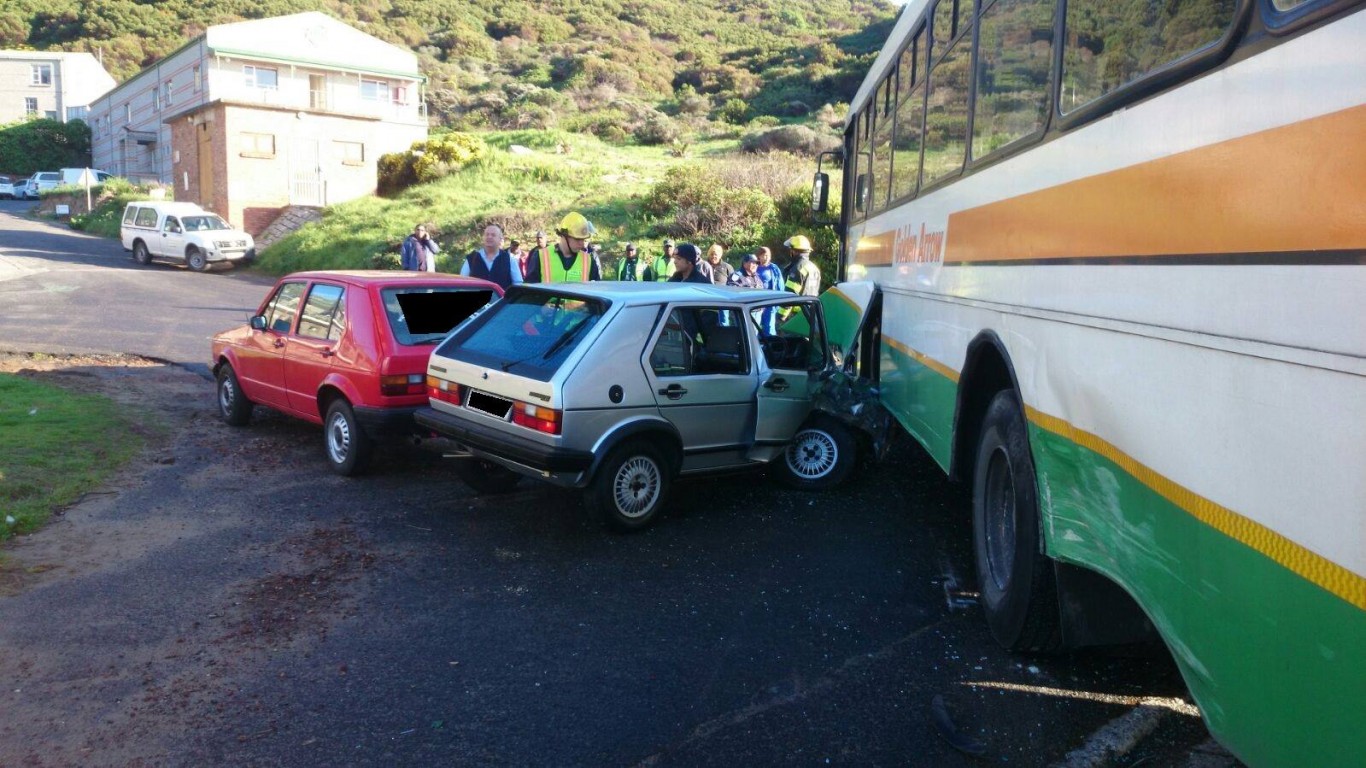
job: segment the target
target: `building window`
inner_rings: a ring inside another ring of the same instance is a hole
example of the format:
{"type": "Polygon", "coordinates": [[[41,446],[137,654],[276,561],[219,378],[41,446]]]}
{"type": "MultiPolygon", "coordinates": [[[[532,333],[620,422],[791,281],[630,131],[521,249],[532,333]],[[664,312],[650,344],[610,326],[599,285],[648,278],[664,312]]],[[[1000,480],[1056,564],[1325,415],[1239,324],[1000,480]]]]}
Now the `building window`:
{"type": "Polygon", "coordinates": [[[31,67],[31,79],[30,84],[33,86],[52,86],[52,64],[33,64],[31,67]]]}
{"type": "Polygon", "coordinates": [[[38,101],[36,97],[25,97],[25,115],[33,116],[38,113],[38,101]]]}
{"type": "Polygon", "coordinates": [[[47,110],[43,113],[45,118],[51,120],[57,120],[57,112],[54,110],[47,110]]]}
{"type": "Polygon", "coordinates": [[[352,166],[359,166],[364,164],[364,147],[363,143],[346,141],[334,141],[338,161],[343,165],[352,166]]]}
{"type": "Polygon", "coordinates": [[[409,103],[407,86],[395,86],[392,90],[392,102],[399,105],[406,105],[409,103]]]}
{"type": "Polygon", "coordinates": [[[245,84],[249,87],[274,90],[278,88],[278,70],[245,65],[243,69],[245,84]]]}
{"type": "Polygon", "coordinates": [[[170,80],[162,84],[162,90],[161,99],[162,105],[168,107],[172,105],[173,84],[170,80]]]}
{"type": "Polygon", "coordinates": [[[327,91],[326,76],[317,74],[309,74],[310,101],[310,108],[317,110],[327,110],[327,91]]]}
{"type": "Polygon", "coordinates": [[[193,80],[195,92],[200,92],[202,89],[202,71],[200,66],[195,66],[193,69],[193,80]]]}
{"type": "Polygon", "coordinates": [[[132,124],[131,111],[131,102],[124,104],[124,120],[125,124],[132,124]]]}
{"type": "Polygon", "coordinates": [[[160,92],[157,88],[153,88],[152,93],[153,107],[154,111],[161,111],[162,108],[160,92]]]}
{"type": "Polygon", "coordinates": [[[387,83],[380,81],[362,79],[360,82],[360,95],[363,100],[383,102],[388,101],[389,97],[389,89],[387,83]]]}
{"type": "Polygon", "coordinates": [[[243,132],[240,136],[240,153],[242,157],[257,158],[275,158],[275,138],[274,134],[252,133],[243,132]]]}

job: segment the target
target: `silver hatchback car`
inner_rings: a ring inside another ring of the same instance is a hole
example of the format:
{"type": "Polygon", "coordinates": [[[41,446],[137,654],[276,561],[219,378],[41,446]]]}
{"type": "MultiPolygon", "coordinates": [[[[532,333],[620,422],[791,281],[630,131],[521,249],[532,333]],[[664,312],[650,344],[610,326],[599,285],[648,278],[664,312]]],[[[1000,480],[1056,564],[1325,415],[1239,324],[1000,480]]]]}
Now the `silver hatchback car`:
{"type": "Polygon", "coordinates": [[[820,489],[840,483],[852,471],[861,436],[847,422],[813,409],[813,397],[834,363],[818,298],[689,283],[596,283],[514,286],[503,299],[455,330],[432,354],[426,371],[430,408],[420,409],[415,420],[457,445],[459,474],[477,492],[507,492],[525,475],[585,491],[588,509],[614,529],[643,529],[656,519],[675,477],[772,464],[780,478],[797,487],[820,489]]]}

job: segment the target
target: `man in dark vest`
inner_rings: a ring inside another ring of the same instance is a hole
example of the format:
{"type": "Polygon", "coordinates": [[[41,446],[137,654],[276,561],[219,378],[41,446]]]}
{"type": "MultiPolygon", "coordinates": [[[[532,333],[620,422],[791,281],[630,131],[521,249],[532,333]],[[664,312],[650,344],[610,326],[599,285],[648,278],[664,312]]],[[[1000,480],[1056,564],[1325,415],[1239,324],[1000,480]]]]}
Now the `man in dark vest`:
{"type": "Polygon", "coordinates": [[[503,247],[503,232],[497,224],[489,224],[483,234],[483,247],[468,254],[459,274],[488,280],[498,284],[505,290],[515,284],[521,284],[523,280],[520,268],[514,264],[511,254],[503,247]]]}

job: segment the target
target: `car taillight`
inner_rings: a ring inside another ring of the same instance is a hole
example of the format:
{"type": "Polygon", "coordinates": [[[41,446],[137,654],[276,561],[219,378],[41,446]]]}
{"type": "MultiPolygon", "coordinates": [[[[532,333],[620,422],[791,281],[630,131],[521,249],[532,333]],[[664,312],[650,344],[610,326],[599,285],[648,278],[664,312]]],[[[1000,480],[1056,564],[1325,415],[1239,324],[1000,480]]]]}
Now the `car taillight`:
{"type": "Polygon", "coordinates": [[[456,383],[433,376],[426,377],[427,393],[429,398],[458,406],[462,404],[461,399],[461,387],[456,383]]]}
{"type": "Polygon", "coordinates": [[[386,375],[380,377],[380,388],[381,394],[386,396],[419,395],[424,393],[424,378],[422,374],[409,374],[405,375],[386,375]]]}
{"type": "Polygon", "coordinates": [[[512,416],[513,423],[544,433],[557,435],[561,433],[561,411],[542,407],[531,404],[514,401],[512,416]]]}

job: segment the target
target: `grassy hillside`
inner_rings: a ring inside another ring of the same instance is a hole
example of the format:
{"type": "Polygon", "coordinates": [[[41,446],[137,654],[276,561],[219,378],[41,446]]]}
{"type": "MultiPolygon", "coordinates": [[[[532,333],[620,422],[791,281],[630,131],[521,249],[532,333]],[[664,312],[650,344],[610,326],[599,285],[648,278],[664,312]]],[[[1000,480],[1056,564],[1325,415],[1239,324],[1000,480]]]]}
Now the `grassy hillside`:
{"type": "Polygon", "coordinates": [[[597,227],[605,267],[614,264],[627,240],[654,254],[664,237],[693,241],[703,247],[719,241],[732,261],[762,244],[777,248],[785,238],[798,231],[814,238],[823,259],[834,255],[834,233],[811,222],[805,210],[813,161],[783,153],[757,154],[738,153],[736,140],[717,140],[696,145],[686,158],[675,157],[661,147],[611,145],[593,136],[543,131],[515,131],[480,134],[492,149],[484,158],[433,183],[414,186],[390,198],[369,197],[328,208],[322,220],[306,227],[265,251],[257,262],[260,269],[277,275],[306,268],[397,268],[399,244],[418,221],[431,225],[443,250],[437,269],[458,272],[463,254],[479,246],[482,229],[491,222],[502,226],[509,237],[529,242],[536,229],[549,231],[568,210],[583,212],[597,227]]]}
{"type": "Polygon", "coordinates": [[[7,0],[0,8],[0,46],[97,52],[116,79],[125,80],[214,24],[321,9],[374,36],[415,51],[429,80],[427,96],[434,123],[459,128],[560,128],[594,133],[609,139],[624,139],[657,114],[692,124],[705,120],[743,125],[757,118],[798,119],[813,117],[822,106],[847,101],[888,32],[897,10],[885,0],[694,0],[685,4],[666,0],[157,0],[7,0]]]}

